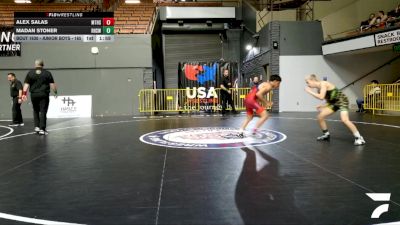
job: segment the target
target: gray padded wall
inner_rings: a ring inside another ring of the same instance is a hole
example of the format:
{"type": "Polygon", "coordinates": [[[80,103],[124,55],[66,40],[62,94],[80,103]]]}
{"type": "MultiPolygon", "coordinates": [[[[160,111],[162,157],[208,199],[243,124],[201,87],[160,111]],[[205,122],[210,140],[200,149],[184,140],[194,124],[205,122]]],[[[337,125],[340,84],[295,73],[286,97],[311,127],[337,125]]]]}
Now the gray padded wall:
{"type": "MultiPolygon", "coordinates": [[[[93,115],[138,115],[138,100],[137,96],[140,89],[144,88],[144,76],[146,72],[151,71],[152,64],[151,47],[151,35],[117,35],[114,43],[22,43],[22,57],[0,57],[0,118],[5,119],[11,118],[11,109],[9,93],[9,84],[7,80],[7,72],[15,72],[18,78],[23,81],[28,70],[32,68],[34,63],[34,58],[43,58],[45,63],[45,68],[50,70],[53,74],[60,91],[59,95],[93,95],[93,115]],[[94,46],[99,47],[100,53],[97,55],[92,55],[89,50],[94,46]]],[[[24,104],[22,108],[24,117],[32,117],[32,110],[30,105],[24,104]]]]}

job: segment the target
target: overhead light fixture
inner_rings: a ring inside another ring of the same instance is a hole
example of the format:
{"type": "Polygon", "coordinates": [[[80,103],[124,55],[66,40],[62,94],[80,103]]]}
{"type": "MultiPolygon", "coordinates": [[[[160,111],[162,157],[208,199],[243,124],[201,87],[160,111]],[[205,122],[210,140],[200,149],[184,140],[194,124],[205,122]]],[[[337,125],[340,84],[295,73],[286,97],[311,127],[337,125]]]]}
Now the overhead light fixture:
{"type": "Polygon", "coordinates": [[[140,2],[140,0],[125,0],[125,3],[128,4],[139,4],[140,2]]]}
{"type": "Polygon", "coordinates": [[[252,50],[253,46],[249,44],[247,45],[246,46],[246,50],[248,51],[252,50]]]}
{"type": "Polygon", "coordinates": [[[273,41],[273,49],[278,49],[279,45],[277,41],[273,41]]]}
{"type": "Polygon", "coordinates": [[[14,0],[14,2],[19,4],[24,3],[31,3],[31,0],[14,0]]]}

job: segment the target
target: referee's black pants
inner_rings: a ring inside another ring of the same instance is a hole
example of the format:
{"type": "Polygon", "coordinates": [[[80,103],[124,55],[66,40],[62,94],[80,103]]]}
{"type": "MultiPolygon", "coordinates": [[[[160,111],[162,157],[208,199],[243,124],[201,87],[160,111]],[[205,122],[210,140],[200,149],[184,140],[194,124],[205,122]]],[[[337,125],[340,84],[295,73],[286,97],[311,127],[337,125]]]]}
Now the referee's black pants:
{"type": "Polygon", "coordinates": [[[229,104],[231,106],[232,110],[232,112],[236,112],[235,106],[233,102],[231,94],[221,94],[222,110],[222,114],[225,114],[226,112],[227,104],[229,104]]]}
{"type": "Polygon", "coordinates": [[[50,101],[49,96],[31,96],[31,99],[33,107],[33,111],[34,121],[35,127],[39,127],[40,129],[45,131],[46,130],[47,110],[48,112],[49,102],[50,101]]]}
{"type": "Polygon", "coordinates": [[[17,97],[13,97],[12,114],[13,125],[14,124],[22,124],[23,122],[22,114],[21,109],[21,105],[18,101],[18,95],[17,97]]]}

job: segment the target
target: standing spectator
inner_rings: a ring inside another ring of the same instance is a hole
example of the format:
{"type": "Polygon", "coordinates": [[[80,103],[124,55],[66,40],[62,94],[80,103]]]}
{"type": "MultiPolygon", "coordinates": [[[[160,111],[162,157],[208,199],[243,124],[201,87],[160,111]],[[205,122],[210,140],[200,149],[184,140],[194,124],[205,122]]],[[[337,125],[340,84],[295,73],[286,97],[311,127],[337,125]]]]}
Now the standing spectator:
{"type": "Polygon", "coordinates": [[[10,94],[12,98],[13,103],[12,110],[12,122],[13,123],[8,126],[24,126],[21,109],[22,97],[22,92],[23,88],[22,84],[16,77],[14,73],[8,73],[8,81],[10,81],[10,94]]]}
{"type": "Polygon", "coordinates": [[[259,79],[256,75],[250,82],[250,87],[257,86],[259,85],[259,79]]]}
{"type": "Polygon", "coordinates": [[[231,90],[229,90],[232,86],[232,84],[229,77],[229,71],[228,69],[224,69],[223,72],[223,77],[222,82],[220,85],[221,91],[222,111],[223,116],[226,112],[227,103],[229,103],[229,105],[231,105],[233,114],[234,113],[238,113],[235,108],[235,106],[232,99],[231,90]]]}
{"type": "Polygon", "coordinates": [[[34,131],[41,135],[47,135],[48,133],[46,129],[47,112],[48,110],[49,102],[50,86],[53,91],[56,98],[57,94],[57,88],[52,75],[49,71],[43,69],[44,64],[42,59],[36,59],[35,62],[35,69],[28,72],[24,83],[22,99],[25,101],[27,100],[27,93],[28,89],[30,90],[33,109],[34,123],[35,127],[34,131]]]}
{"type": "MultiPolygon", "coordinates": [[[[372,80],[371,83],[373,86],[373,88],[369,91],[368,96],[369,97],[378,96],[381,92],[381,91],[380,87],[376,86],[376,85],[380,83],[376,80],[372,80]]],[[[363,106],[364,102],[364,98],[360,99],[357,99],[356,101],[358,108],[359,109],[355,112],[364,112],[365,110],[363,106]]]]}

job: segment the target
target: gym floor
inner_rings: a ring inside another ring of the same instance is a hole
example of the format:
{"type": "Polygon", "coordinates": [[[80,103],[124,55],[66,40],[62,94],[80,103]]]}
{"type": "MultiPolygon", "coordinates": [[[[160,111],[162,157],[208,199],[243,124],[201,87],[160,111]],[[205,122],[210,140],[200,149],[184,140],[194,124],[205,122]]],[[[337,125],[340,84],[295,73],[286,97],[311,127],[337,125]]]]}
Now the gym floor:
{"type": "MultiPolygon", "coordinates": [[[[328,120],[331,136],[330,142],[317,142],[316,138],[321,132],[315,119],[316,113],[273,113],[262,129],[272,132],[265,137],[280,140],[263,143],[256,137],[248,136],[242,144],[234,147],[226,143],[198,149],[194,147],[179,148],[148,143],[142,135],[157,131],[184,128],[183,133],[199,127],[210,129],[217,127],[234,133],[233,128],[238,128],[245,118],[244,114],[229,116],[209,115],[154,117],[111,117],[84,119],[48,119],[48,136],[40,136],[34,133],[32,119],[25,119],[25,127],[7,128],[8,122],[0,122],[0,224],[105,224],[189,224],[193,225],[216,224],[286,224],[376,224],[400,221],[400,120],[396,117],[352,113],[350,117],[356,124],[368,144],[354,147],[352,135],[340,121],[337,114],[328,120]],[[391,193],[390,202],[374,201],[365,193],[391,193]],[[389,204],[388,211],[376,218],[371,218],[372,212],[381,204],[389,204]],[[259,144],[252,145],[252,139],[259,144]]],[[[183,137],[193,143],[196,134],[183,137]]],[[[254,126],[257,117],[248,127],[254,126]]]]}

